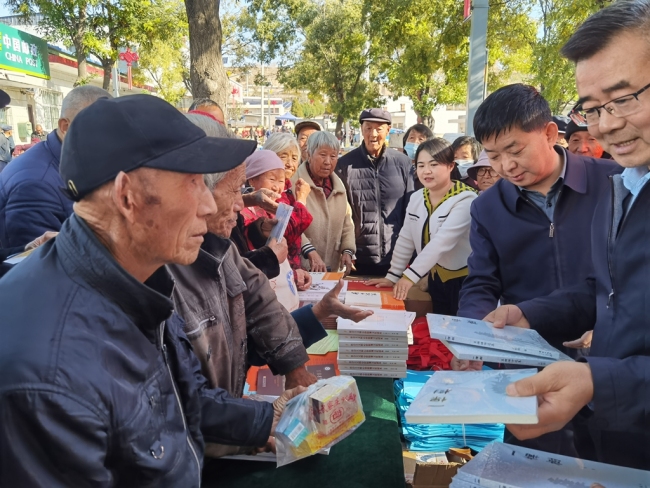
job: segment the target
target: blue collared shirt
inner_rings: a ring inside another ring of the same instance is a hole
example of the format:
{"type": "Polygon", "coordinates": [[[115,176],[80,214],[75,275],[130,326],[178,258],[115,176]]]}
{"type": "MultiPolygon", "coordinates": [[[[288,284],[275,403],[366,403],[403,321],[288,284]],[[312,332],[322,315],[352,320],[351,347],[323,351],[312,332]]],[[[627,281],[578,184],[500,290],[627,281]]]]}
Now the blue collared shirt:
{"type": "Polygon", "coordinates": [[[631,192],[631,198],[627,206],[628,210],[629,209],[640,192],[641,190],[650,179],[650,169],[646,166],[640,166],[642,167],[627,168],[622,172],[621,176],[624,186],[631,192]]]}
{"type": "Polygon", "coordinates": [[[537,191],[527,190],[526,188],[520,187],[520,189],[526,198],[528,199],[543,211],[547,216],[550,222],[554,222],[554,212],[560,192],[563,186],[567,167],[566,160],[566,156],[563,151],[561,154],[561,163],[563,167],[561,174],[549,190],[549,192],[545,195],[537,191]]]}

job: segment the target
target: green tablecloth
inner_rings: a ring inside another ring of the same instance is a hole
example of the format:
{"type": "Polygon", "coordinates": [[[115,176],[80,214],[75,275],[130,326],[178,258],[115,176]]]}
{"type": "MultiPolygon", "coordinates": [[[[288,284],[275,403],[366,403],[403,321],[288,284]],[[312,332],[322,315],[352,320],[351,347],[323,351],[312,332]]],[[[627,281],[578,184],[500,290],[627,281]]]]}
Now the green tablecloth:
{"type": "Polygon", "coordinates": [[[401,488],[405,487],[401,445],[399,435],[397,415],[395,407],[392,380],[380,378],[356,378],[367,420],[352,435],[333,447],[329,455],[316,455],[277,469],[274,463],[219,460],[206,460],[203,476],[203,487],[264,488],[328,488],[332,487],[349,488],[401,488]]]}

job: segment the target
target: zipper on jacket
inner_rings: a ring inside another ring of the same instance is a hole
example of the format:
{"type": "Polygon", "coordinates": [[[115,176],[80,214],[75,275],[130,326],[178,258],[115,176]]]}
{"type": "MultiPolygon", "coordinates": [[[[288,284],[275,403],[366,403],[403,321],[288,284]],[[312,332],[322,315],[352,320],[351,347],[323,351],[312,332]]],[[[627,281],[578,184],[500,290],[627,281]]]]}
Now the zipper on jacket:
{"type": "Polygon", "coordinates": [[[377,201],[378,205],[379,215],[379,220],[378,224],[379,230],[379,254],[380,261],[384,258],[383,251],[384,247],[383,236],[384,235],[383,222],[384,220],[382,215],[383,211],[381,204],[380,186],[379,179],[379,164],[377,164],[375,174],[375,188],[377,201]]]}
{"type": "Polygon", "coordinates": [[[609,309],[612,300],[615,294],[611,260],[611,254],[613,227],[615,196],[613,181],[613,177],[609,176],[610,183],[611,189],[611,215],[607,241],[607,257],[608,269],[610,280],[612,286],[610,294],[608,296],[607,307],[605,308],[609,309]]]}
{"type": "MultiPolygon", "coordinates": [[[[556,276],[558,284],[558,288],[563,288],[563,283],[559,255],[558,242],[555,238],[553,245],[554,249],[554,255],[557,272],[556,271],[556,276]]],[[[554,222],[551,222],[545,212],[523,195],[522,196],[523,200],[534,208],[544,216],[550,222],[549,229],[549,238],[554,238],[556,229],[555,228],[554,222]]],[[[562,192],[562,189],[558,194],[558,203],[562,192]]]]}
{"type": "Polygon", "coordinates": [[[175,396],[180,412],[188,445],[196,461],[198,474],[198,486],[201,487],[201,467],[199,459],[191,440],[184,412],[180,398],[172,372],[169,363],[166,344],[164,342],[164,334],[165,322],[162,322],[160,326],[160,339],[161,347],[165,364],[170,377],[175,396]]]}

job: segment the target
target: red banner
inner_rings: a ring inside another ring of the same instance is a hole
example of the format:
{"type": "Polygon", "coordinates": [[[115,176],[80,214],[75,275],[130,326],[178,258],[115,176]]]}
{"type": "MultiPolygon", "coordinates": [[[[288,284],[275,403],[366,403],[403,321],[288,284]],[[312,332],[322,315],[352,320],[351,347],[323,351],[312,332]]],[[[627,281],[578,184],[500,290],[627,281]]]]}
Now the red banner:
{"type": "Polygon", "coordinates": [[[471,15],[471,0],[464,0],[464,20],[467,20],[471,15]]]}

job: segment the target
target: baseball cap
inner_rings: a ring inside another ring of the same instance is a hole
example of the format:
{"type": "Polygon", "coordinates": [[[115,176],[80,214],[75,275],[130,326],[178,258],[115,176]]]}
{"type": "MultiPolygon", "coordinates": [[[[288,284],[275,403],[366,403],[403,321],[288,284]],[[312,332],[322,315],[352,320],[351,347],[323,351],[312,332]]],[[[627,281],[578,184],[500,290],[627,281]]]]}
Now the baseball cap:
{"type": "Polygon", "coordinates": [[[4,131],[8,131],[13,130],[11,125],[4,124],[0,126],[0,129],[4,131]]]}
{"type": "Polygon", "coordinates": [[[254,141],[239,139],[207,137],[206,133],[187,119],[182,113],[165,101],[152,95],[135,95],[111,99],[103,98],[84,109],[74,118],[64,140],[59,171],[66,187],[63,191],[73,200],[78,201],[97,188],[113,179],[121,172],[129,172],[142,167],[185,173],[205,174],[226,172],[241,164],[257,147],[254,141]]]}
{"type": "Polygon", "coordinates": [[[312,128],[318,131],[321,131],[322,129],[321,125],[317,122],[312,120],[304,120],[295,125],[294,131],[297,136],[300,132],[300,131],[306,128],[312,128]]]}
{"type": "Polygon", "coordinates": [[[575,122],[572,121],[567,124],[565,135],[565,139],[568,141],[573,133],[580,131],[585,131],[589,130],[587,126],[580,126],[575,123],[575,122]]]}
{"type": "Polygon", "coordinates": [[[562,116],[553,116],[552,118],[558,127],[558,132],[562,134],[566,133],[567,124],[568,124],[570,120],[568,117],[562,116]]]}
{"type": "Polygon", "coordinates": [[[377,108],[370,108],[362,111],[358,121],[361,123],[367,121],[386,123],[390,125],[392,124],[392,117],[390,113],[381,109],[377,108]]]}

